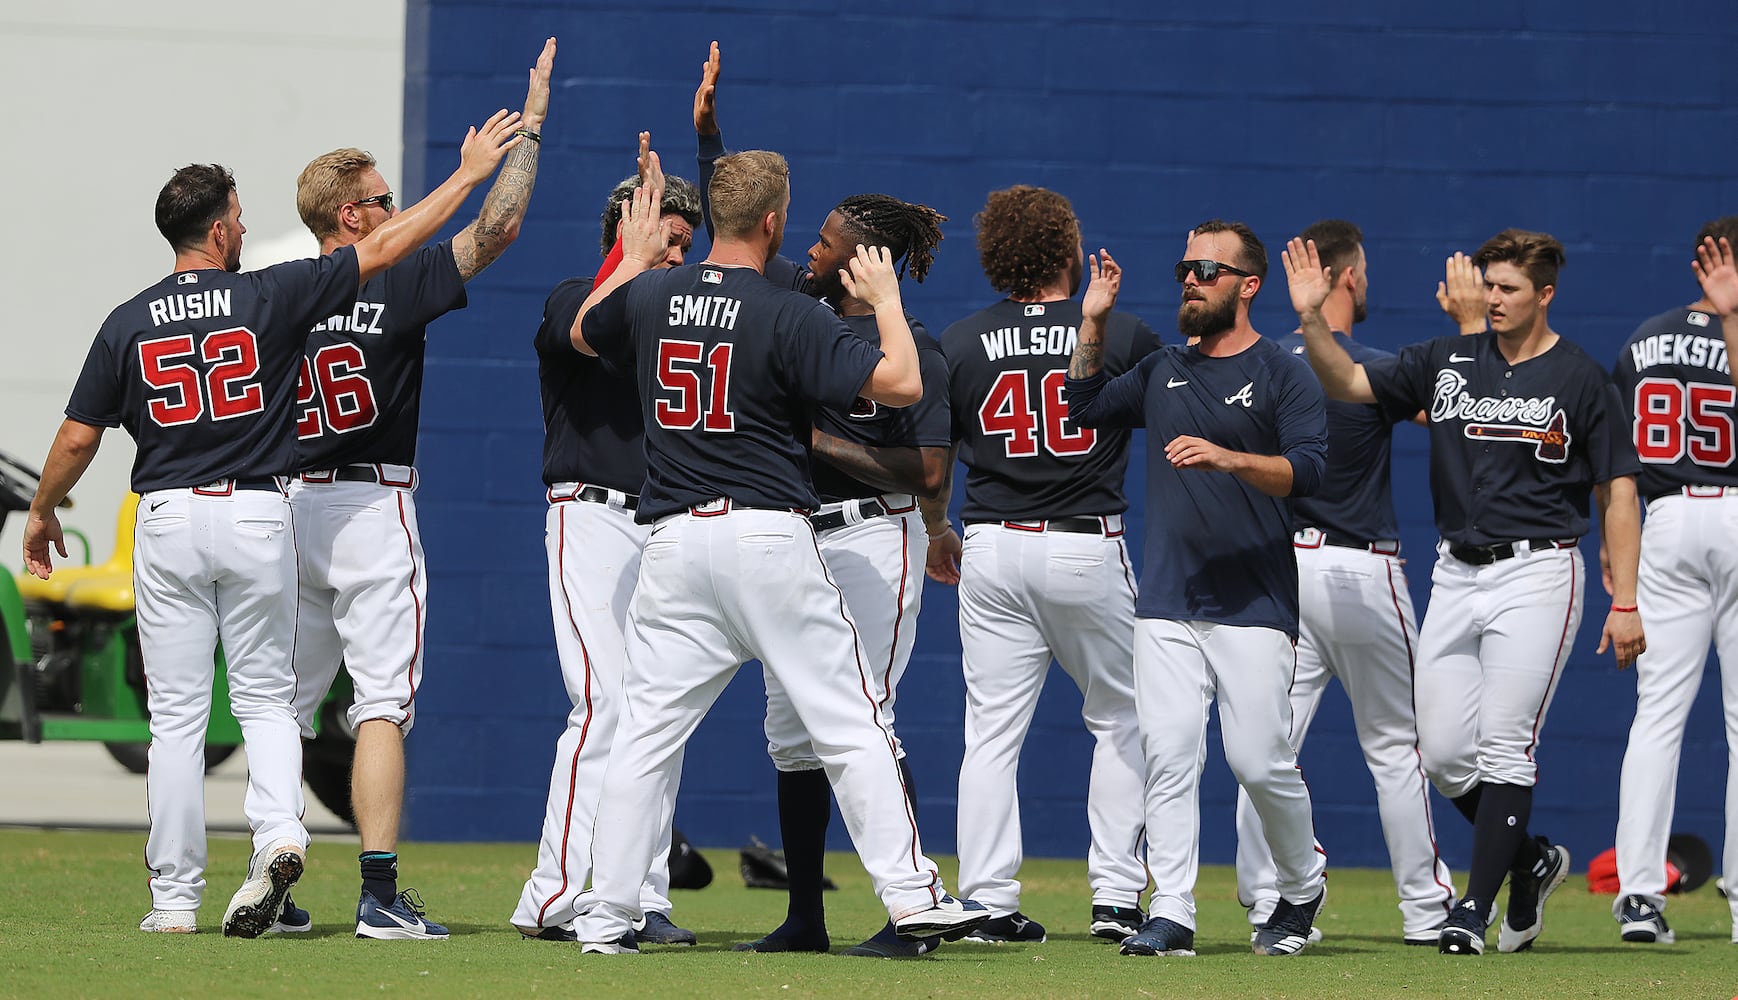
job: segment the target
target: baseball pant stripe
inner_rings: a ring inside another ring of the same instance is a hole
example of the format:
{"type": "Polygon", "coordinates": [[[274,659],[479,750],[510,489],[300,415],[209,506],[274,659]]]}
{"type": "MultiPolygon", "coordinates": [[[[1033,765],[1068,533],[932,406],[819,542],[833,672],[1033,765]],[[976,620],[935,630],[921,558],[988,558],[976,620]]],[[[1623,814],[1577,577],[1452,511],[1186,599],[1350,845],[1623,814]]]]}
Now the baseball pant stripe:
{"type": "Polygon", "coordinates": [[[569,856],[572,821],[579,769],[580,756],[585,747],[594,715],[592,696],[592,665],[589,649],[573,612],[571,594],[566,584],[566,508],[560,508],[557,515],[560,532],[558,546],[558,563],[563,571],[557,575],[561,580],[562,599],[568,620],[579,642],[584,670],[584,689],[585,721],[582,725],[578,745],[570,758],[568,786],[560,854],[560,888],[538,906],[538,923],[541,927],[549,907],[558,899],[566,895],[570,882],[567,860],[569,856]]]}
{"type": "Polygon", "coordinates": [[[424,612],[421,600],[417,594],[417,581],[423,570],[419,558],[415,538],[407,522],[405,511],[405,494],[399,493],[397,497],[400,524],[405,536],[407,555],[411,569],[410,592],[415,610],[415,643],[412,656],[406,668],[409,697],[399,705],[408,712],[414,702],[421,660],[424,623],[424,612]]]}
{"type": "Polygon", "coordinates": [[[1559,673],[1566,663],[1564,647],[1570,641],[1576,606],[1575,598],[1579,584],[1577,580],[1576,563],[1572,560],[1570,566],[1568,593],[1564,622],[1560,634],[1559,644],[1553,660],[1554,665],[1550,680],[1540,701],[1533,723],[1531,740],[1525,749],[1525,755],[1530,762],[1534,762],[1534,754],[1547,707],[1555,690],[1559,673]]]}
{"type": "Polygon", "coordinates": [[[906,543],[910,530],[909,520],[900,519],[901,576],[896,596],[893,640],[889,648],[888,658],[881,689],[884,693],[879,707],[884,708],[892,701],[895,681],[894,673],[898,658],[900,631],[903,624],[906,589],[909,584],[910,564],[909,547],[906,543]]]}
{"type": "MultiPolygon", "coordinates": [[[[1452,884],[1442,878],[1445,867],[1441,860],[1439,844],[1434,832],[1434,818],[1430,800],[1428,779],[1425,773],[1414,726],[1412,753],[1419,779],[1418,790],[1432,857],[1432,879],[1443,892],[1442,909],[1445,918],[1452,909],[1455,894],[1452,884]]],[[[1416,679],[1416,654],[1395,579],[1393,564],[1388,564],[1386,575],[1396,624],[1407,652],[1408,677],[1416,679]]],[[[1416,698],[1415,687],[1411,706],[1416,718],[1416,698]]]]}

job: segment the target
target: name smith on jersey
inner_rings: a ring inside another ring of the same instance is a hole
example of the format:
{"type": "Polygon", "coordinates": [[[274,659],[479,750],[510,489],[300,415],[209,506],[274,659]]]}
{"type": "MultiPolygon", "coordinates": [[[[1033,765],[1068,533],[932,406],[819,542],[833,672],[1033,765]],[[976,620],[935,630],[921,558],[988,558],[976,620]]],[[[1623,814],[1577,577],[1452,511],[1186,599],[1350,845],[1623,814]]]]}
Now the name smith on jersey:
{"type": "Polygon", "coordinates": [[[979,335],[987,357],[991,360],[998,360],[1008,356],[1047,355],[1072,355],[1077,339],[1077,327],[1055,325],[1051,326],[1034,326],[1026,330],[1016,326],[1003,327],[979,335]]]}
{"type": "Polygon", "coordinates": [[[733,331],[742,304],[740,300],[727,296],[678,294],[670,296],[668,322],[670,326],[709,326],[733,331]]]}
{"type": "Polygon", "coordinates": [[[1636,370],[1640,372],[1650,367],[1665,365],[1675,365],[1707,368],[1723,374],[1730,375],[1729,358],[1724,339],[1698,335],[1675,333],[1660,333],[1641,339],[1630,346],[1631,356],[1636,370]]]}

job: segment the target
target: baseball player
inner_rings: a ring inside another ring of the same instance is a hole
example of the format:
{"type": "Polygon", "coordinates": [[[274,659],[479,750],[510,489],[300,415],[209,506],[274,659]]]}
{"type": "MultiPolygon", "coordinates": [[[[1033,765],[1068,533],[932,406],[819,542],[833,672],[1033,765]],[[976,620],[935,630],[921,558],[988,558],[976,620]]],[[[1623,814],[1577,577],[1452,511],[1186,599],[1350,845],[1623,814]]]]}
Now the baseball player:
{"type": "MultiPolygon", "coordinates": [[[[1300,597],[1296,673],[1291,686],[1292,746],[1299,750],[1329,682],[1337,677],[1351,703],[1359,743],[1376,786],[1378,807],[1400,901],[1403,939],[1407,944],[1433,946],[1455,896],[1449,870],[1437,851],[1430,809],[1428,781],[1419,762],[1412,685],[1417,626],[1401,560],[1388,466],[1394,417],[1378,406],[1329,401],[1327,469],[1318,493],[1291,502],[1300,597]]],[[[1388,356],[1353,339],[1349,331],[1366,317],[1367,267],[1360,228],[1347,220],[1323,220],[1305,229],[1300,238],[1313,241],[1331,276],[1331,291],[1321,310],[1338,343],[1358,360],[1388,356]]],[[[1250,922],[1259,929],[1272,914],[1278,898],[1273,861],[1248,794],[1240,789],[1237,808],[1239,897],[1248,908],[1250,922]]],[[[1300,334],[1279,340],[1294,355],[1306,351],[1300,334]]]]}
{"type": "Polygon", "coordinates": [[[1322,390],[1299,359],[1252,328],[1248,310],[1268,271],[1265,247],[1244,224],[1211,220],[1194,228],[1174,273],[1183,293],[1177,321],[1187,346],[1160,349],[1123,376],[1110,378],[1102,362],[1105,324],[1123,275],[1107,251],[1095,258],[1065,392],[1075,420],[1083,427],[1144,426],[1149,444],[1147,497],[1156,514],[1149,521],[1134,639],[1135,694],[1146,761],[1146,829],[1153,890],[1147,923],[1121,946],[1124,955],[1192,955],[1197,918],[1193,890],[1198,871],[1199,790],[1209,706],[1217,700],[1227,762],[1258,814],[1274,862],[1279,900],[1252,942],[1256,954],[1285,957],[1303,950],[1325,899],[1325,856],[1315,841],[1310,799],[1290,741],[1293,729],[1288,695],[1296,665],[1298,585],[1287,497],[1310,497],[1320,485],[1325,468],[1326,418],[1322,390]]]}
{"type": "Polygon", "coordinates": [[[23,541],[26,569],[45,580],[65,547],[55,508],[87,468],[107,427],[123,426],[138,445],[130,485],[141,495],[134,553],[136,609],[152,734],[146,855],[153,906],[139,928],[150,932],[193,933],[205,883],[203,744],[210,706],[214,649],[222,639],[233,711],[241,725],[249,761],[248,811],[255,849],[248,876],[224,912],[224,934],[254,938],[273,924],[302,868],[308,835],[301,821],[301,753],[292,701],[296,568],[290,508],[281,478],[294,465],[290,428],[296,375],[309,326],[353,302],[359,285],[407,256],[437,229],[515,144],[518,115],[502,111],[465,138],[459,170],[414,208],[348,249],[238,275],[244,228],[233,176],[220,165],[192,165],[176,171],[157,198],[157,227],[175,251],[174,272],[112,311],[96,336],[46,461],[23,541]]]}
{"type": "MultiPolygon", "coordinates": [[[[946,328],[941,343],[949,365],[953,431],[967,469],[963,543],[947,520],[947,495],[926,503],[930,576],[959,586],[959,620],[966,690],[965,743],[957,797],[961,891],[987,905],[994,917],[970,937],[981,942],[1043,942],[1046,928],[1019,911],[1022,843],[1016,775],[1021,750],[1053,657],[1083,694],[1082,718],[1095,743],[1087,792],[1092,933],[1119,941],[1142,926],[1139,898],[1148,880],[1141,860],[1143,767],[1134,697],[1132,642],[1135,588],[1123,536],[1128,430],[1084,428],[1071,420],[1061,387],[1081,319],[1078,291],[1082,264],[1079,224],[1066,197],[1043,188],[1020,186],[992,192],[974,222],[985,277],[1008,298],[946,328]]],[[[1104,364],[1120,374],[1156,348],[1159,339],[1143,321],[1118,312],[1110,318],[1104,364]]]]}
{"type": "MultiPolygon", "coordinates": [[[[823,561],[858,627],[884,726],[892,733],[894,701],[913,647],[922,591],[921,569],[926,543],[916,498],[937,493],[951,461],[946,363],[935,340],[908,314],[923,383],[923,400],[908,408],[890,408],[861,398],[848,410],[817,409],[811,444],[811,475],[822,506],[811,518],[823,561]]],[[[830,950],[823,903],[825,837],[831,810],[828,777],[787,691],[771,670],[766,672],[768,707],[765,728],[777,778],[781,840],[789,878],[788,917],[777,929],[735,949],[768,952],[830,950]]],[[[880,338],[873,307],[847,292],[840,278],[858,244],[887,247],[893,263],[921,283],[931,267],[945,217],[927,207],[876,194],[849,196],[827,215],[803,267],[778,256],[767,264],[768,281],[818,297],[832,306],[854,333],[874,345],[880,338]]],[[[703,186],[707,183],[724,146],[715,111],[721,54],[714,42],[695,97],[695,117],[703,186]]],[[[941,938],[903,939],[890,921],[879,933],[842,953],[858,957],[910,958],[933,952],[941,938]]],[[[917,810],[913,779],[903,746],[894,737],[895,752],[914,816],[917,810]]]]}
{"type": "MultiPolygon", "coordinates": [[[[1720,264],[1706,270],[1704,295],[1689,307],[1670,310],[1643,322],[1618,355],[1614,373],[1640,462],[1638,488],[1646,506],[1636,603],[1654,641],[1636,663],[1637,704],[1621,774],[1616,849],[1620,889],[1613,908],[1624,942],[1671,943],[1676,938],[1666,921],[1666,855],[1686,721],[1706,664],[1710,639],[1718,644],[1722,666],[1738,663],[1738,503],[1738,466],[1734,466],[1734,393],[1727,345],[1714,329],[1719,322],[1720,264]]],[[[1699,251],[1713,241],[1738,239],[1738,216],[1727,216],[1704,225],[1695,240],[1699,251]]],[[[1738,797],[1728,793],[1726,870],[1738,872],[1738,797]]],[[[1738,682],[1723,685],[1729,743],[1738,750],[1738,682]]]]}
{"type": "Polygon", "coordinates": [[[792,433],[794,415],[812,404],[848,410],[859,396],[887,406],[910,406],[921,398],[920,370],[887,251],[858,248],[843,288],[875,309],[881,349],[858,337],[820,302],[769,285],[760,272],[782,241],[790,184],[782,156],[754,150],[719,159],[709,189],[717,238],[705,263],[645,273],[667,250],[658,222],[661,178],[637,190],[624,227],[623,264],[588,297],[573,332],[574,346],[636,376],[641,392],[648,474],[636,519],[652,525],[630,614],[624,712],[602,793],[593,845],[593,890],[574,927],[584,952],[614,954],[636,951],[630,924],[639,914],[638,888],[649,867],[660,803],[679,771],[682,746],[742,661],[757,657],[785,689],[831,780],[861,857],[900,935],[965,934],[989,915],[979,904],[949,897],[921,845],[897,764],[894,740],[880,719],[854,621],[825,569],[807,513],[817,506],[803,449],[792,433]]]}
{"type": "MultiPolygon", "coordinates": [[[[355,300],[320,317],[307,341],[298,390],[296,469],[290,492],[297,528],[300,592],[294,662],[298,679],[297,710],[305,739],[342,662],[356,689],[347,717],[357,735],[351,795],[360,839],[360,888],[355,935],[384,941],[446,938],[447,928],[425,919],[418,894],[398,892],[396,848],[404,788],[404,737],[414,724],[414,700],[421,683],[427,579],[414,502],[417,479],[414,463],[427,324],[466,303],[465,284],[493,262],[517,236],[535,180],[556,42],[550,37],[530,74],[530,87],[519,122],[520,145],[507,159],[476,220],[449,240],[427,247],[360,287],[355,300]]],[[[345,147],[313,159],[298,177],[298,214],[326,253],[359,240],[395,214],[393,194],[365,151],[345,147]]],[[[289,907],[279,923],[285,931],[310,927],[300,908],[289,907]]]]}
{"type": "Polygon", "coordinates": [[[1576,540],[1588,530],[1588,493],[1598,502],[1613,599],[1598,651],[1614,646],[1620,667],[1630,664],[1645,646],[1635,595],[1640,522],[1633,481],[1638,468],[1612,381],[1578,346],[1551,330],[1547,316],[1563,255],[1562,245],[1546,234],[1510,229],[1488,240],[1472,258],[1482,270],[1490,332],[1440,338],[1407,347],[1396,357],[1356,361],[1335,341],[1320,308],[1333,287],[1315,246],[1294,238],[1284,256],[1311,364],[1331,397],[1349,402],[1375,403],[1397,416],[1426,411],[1431,438],[1431,483],[1441,541],[1415,675],[1420,754],[1431,781],[1475,826],[1469,883],[1438,935],[1443,954],[1480,955],[1505,874],[1511,887],[1498,943],[1503,953],[1529,948],[1542,929],[1544,904],[1569,871],[1568,851],[1528,832],[1538,738],[1583,611],[1584,571],[1576,540]]]}
{"type": "MultiPolygon", "coordinates": [[[[573,706],[556,748],[536,864],[521,893],[511,921],[527,938],[573,942],[575,907],[591,876],[592,838],[601,785],[621,713],[627,615],[650,527],[634,521],[646,473],[639,399],[634,381],[608,372],[598,359],[576,351],[570,338],[574,321],[594,286],[593,278],[570,278],[550,294],[535,339],[545,427],[543,477],[549,502],[545,535],[551,608],[562,675],[573,706]]],[[[663,800],[651,867],[639,890],[643,922],[634,928],[638,943],[693,945],[697,935],[672,923],[668,864],[675,793],[673,782],[663,800]]],[[[654,267],[681,265],[701,218],[700,197],[693,183],[667,176],[661,208],[671,232],[667,253],[654,267]]],[[[620,182],[610,193],[602,221],[602,250],[619,263],[619,231],[625,205],[643,181],[637,175],[620,182]]]]}

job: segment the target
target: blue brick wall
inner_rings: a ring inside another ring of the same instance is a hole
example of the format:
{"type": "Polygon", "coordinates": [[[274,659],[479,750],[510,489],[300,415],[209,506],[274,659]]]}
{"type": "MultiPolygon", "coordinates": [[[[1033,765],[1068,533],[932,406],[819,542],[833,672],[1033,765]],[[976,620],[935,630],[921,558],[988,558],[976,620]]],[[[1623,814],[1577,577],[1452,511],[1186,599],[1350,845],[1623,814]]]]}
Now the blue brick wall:
{"type": "MultiPolygon", "coordinates": [[[[537,195],[519,244],[471,287],[471,308],[437,323],[430,338],[420,500],[431,580],[427,678],[412,755],[411,833],[422,838],[529,839],[537,829],[551,748],[566,709],[545,608],[537,387],[530,343],[545,292],[562,277],[595,269],[599,199],[631,167],[634,133],[649,127],[670,171],[693,176],[690,100],[708,39],[722,41],[725,65],[721,118],[732,146],[781,149],[794,163],[790,248],[799,254],[829,207],[845,194],[878,189],[932,204],[952,217],[930,282],[906,288],[910,307],[935,330],[994,299],[978,268],[970,220],[988,190],[1020,181],[1048,185],[1073,198],[1090,246],[1110,246],[1128,270],[1125,304],[1165,330],[1177,298],[1167,273],[1191,224],[1215,215],[1248,220],[1272,247],[1317,217],[1349,216],[1368,234],[1372,316],[1359,335],[1385,348],[1450,331],[1432,299],[1443,258],[1511,224],[1552,231],[1569,247],[1553,325],[1607,359],[1640,318],[1696,297],[1687,244],[1704,219],[1738,209],[1737,17],[1718,3],[1676,9],[1668,24],[1649,8],[1615,0],[1462,3],[1451,10],[1364,0],[1330,7],[1230,2],[1179,9],[1123,0],[1074,18],[1048,2],[944,0],[872,14],[845,2],[653,2],[625,12],[616,4],[412,0],[407,35],[405,189],[422,192],[452,168],[463,127],[522,99],[524,71],[545,33],[561,38],[537,195]]],[[[1544,736],[1536,823],[1584,859],[1613,842],[1617,768],[1633,705],[1633,679],[1592,654],[1605,601],[1593,584],[1587,617],[1544,736]]],[[[760,748],[761,682],[752,672],[733,682],[692,743],[677,822],[703,845],[776,838],[772,772],[760,748]]],[[[900,706],[931,847],[951,851],[963,701],[954,592],[931,584],[900,706]]],[[[1029,854],[1080,856],[1088,844],[1081,798],[1088,757],[1077,695],[1058,672],[1038,709],[1022,779],[1029,854]]],[[[1385,863],[1371,792],[1342,696],[1332,691],[1304,754],[1322,839],[1337,865],[1385,863]]],[[[1721,837],[1720,711],[1710,682],[1692,715],[1676,827],[1721,837]]],[[[1423,609],[1433,552],[1422,433],[1400,429],[1394,471],[1415,598],[1423,609]]],[[[1230,860],[1232,782],[1217,758],[1205,777],[1204,860],[1230,860]]],[[[1282,281],[1257,300],[1256,326],[1273,335],[1293,327],[1282,281]]],[[[1441,840],[1452,863],[1465,866],[1469,836],[1457,813],[1439,802],[1441,840]]]]}

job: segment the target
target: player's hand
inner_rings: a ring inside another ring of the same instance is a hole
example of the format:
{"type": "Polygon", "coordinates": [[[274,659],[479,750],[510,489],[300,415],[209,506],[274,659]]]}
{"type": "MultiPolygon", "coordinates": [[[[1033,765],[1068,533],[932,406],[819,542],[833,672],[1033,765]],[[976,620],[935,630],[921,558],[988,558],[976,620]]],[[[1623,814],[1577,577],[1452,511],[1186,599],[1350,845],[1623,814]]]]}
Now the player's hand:
{"type": "Polygon", "coordinates": [[[1329,269],[1322,264],[1315,242],[1294,237],[1287,244],[1281,255],[1293,307],[1300,317],[1319,313],[1323,304],[1332,291],[1333,284],[1329,276],[1329,269]]]}
{"type": "Polygon", "coordinates": [[[1463,334],[1482,332],[1485,328],[1487,310],[1482,273],[1467,254],[1457,252],[1445,261],[1445,281],[1439,282],[1436,297],[1441,309],[1456,322],[1463,334]]]}
{"type": "Polygon", "coordinates": [[[1693,263],[1693,269],[1706,297],[1723,318],[1738,313],[1738,270],[1730,242],[1722,236],[1717,243],[1712,237],[1707,237],[1697,249],[1697,258],[1693,263]]]}
{"type": "Polygon", "coordinates": [[[1183,435],[1175,438],[1166,445],[1165,452],[1173,467],[1200,469],[1232,473],[1236,470],[1235,453],[1198,437],[1183,435]]]}
{"type": "Polygon", "coordinates": [[[51,547],[63,559],[68,558],[61,525],[56,514],[51,511],[41,516],[31,513],[28,518],[23,543],[23,552],[26,571],[43,580],[48,580],[52,572],[51,547]]]}
{"type": "MultiPolygon", "coordinates": [[[[661,183],[644,183],[636,189],[624,206],[624,214],[620,229],[623,259],[637,262],[642,270],[648,270],[658,265],[666,257],[670,243],[670,228],[661,217],[661,204],[664,192],[661,183]]],[[[655,176],[661,179],[662,175],[657,169],[655,152],[649,152],[655,176]]]]}
{"type": "Polygon", "coordinates": [[[1082,302],[1083,316],[1098,320],[1102,324],[1116,303],[1120,290],[1122,275],[1121,267],[1105,249],[1101,248],[1098,255],[1088,256],[1090,280],[1082,302]]]}
{"type": "Polygon", "coordinates": [[[881,246],[869,247],[858,243],[854,257],[848,262],[848,268],[840,270],[841,281],[847,294],[861,301],[873,309],[901,305],[898,276],[893,267],[889,249],[881,246]]]}
{"type": "Polygon", "coordinates": [[[521,113],[520,126],[539,133],[547,114],[551,78],[556,47],[556,38],[549,37],[534,67],[529,70],[530,78],[527,96],[521,113]]]}
{"type": "Polygon", "coordinates": [[[505,154],[524,140],[512,133],[519,127],[520,113],[500,109],[481,128],[471,127],[461,147],[460,175],[471,184],[479,184],[493,174],[505,154]]]}
{"type": "Polygon", "coordinates": [[[716,115],[716,87],[721,67],[719,43],[714,40],[711,44],[708,60],[703,64],[701,81],[694,95],[693,117],[696,133],[702,135],[714,135],[720,133],[716,115]]]}
{"type": "Polygon", "coordinates": [[[960,580],[960,566],[963,547],[960,537],[951,525],[943,533],[930,535],[926,560],[926,573],[929,578],[943,584],[957,586],[960,580]]]}
{"type": "Polygon", "coordinates": [[[1621,612],[1614,609],[1607,616],[1596,654],[1602,654],[1609,648],[1614,648],[1619,669],[1623,670],[1634,664],[1636,660],[1647,648],[1642,622],[1638,612],[1621,612]]]}
{"type": "Polygon", "coordinates": [[[650,131],[642,131],[639,135],[639,149],[637,159],[637,172],[642,185],[653,185],[661,189],[667,188],[665,176],[661,168],[661,162],[657,154],[650,147],[650,131]]]}

